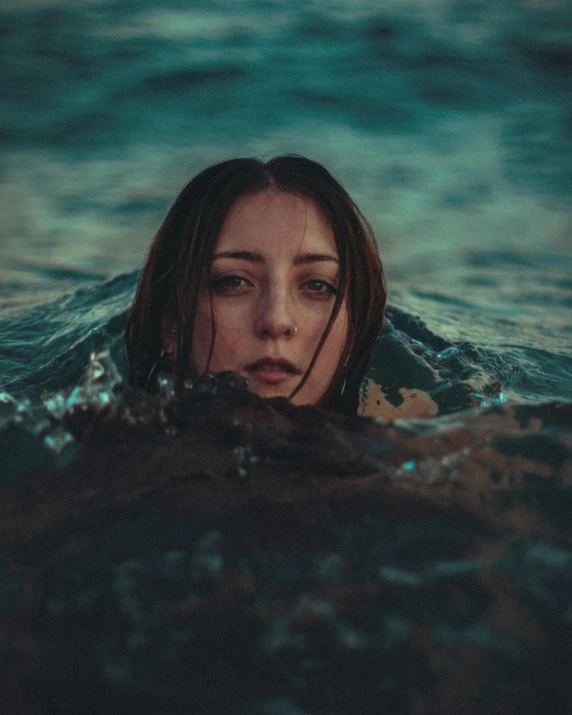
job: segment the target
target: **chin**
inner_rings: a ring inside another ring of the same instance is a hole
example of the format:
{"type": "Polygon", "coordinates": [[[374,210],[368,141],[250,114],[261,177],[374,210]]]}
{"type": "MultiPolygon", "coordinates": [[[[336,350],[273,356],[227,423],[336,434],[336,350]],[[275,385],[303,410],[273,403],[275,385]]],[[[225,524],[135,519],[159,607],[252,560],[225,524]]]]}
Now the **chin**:
{"type": "Polygon", "coordinates": [[[287,397],[291,394],[292,390],[282,390],[278,388],[270,386],[266,387],[262,386],[253,386],[251,383],[249,386],[250,391],[259,396],[263,398],[287,397]]]}

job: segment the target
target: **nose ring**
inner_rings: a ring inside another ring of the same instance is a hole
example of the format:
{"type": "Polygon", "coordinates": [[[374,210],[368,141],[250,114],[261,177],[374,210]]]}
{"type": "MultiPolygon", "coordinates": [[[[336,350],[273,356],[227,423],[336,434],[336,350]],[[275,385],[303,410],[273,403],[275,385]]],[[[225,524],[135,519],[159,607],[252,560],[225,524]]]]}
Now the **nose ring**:
{"type": "Polygon", "coordinates": [[[299,332],[298,331],[298,330],[297,326],[294,326],[293,331],[295,333],[299,332]]]}

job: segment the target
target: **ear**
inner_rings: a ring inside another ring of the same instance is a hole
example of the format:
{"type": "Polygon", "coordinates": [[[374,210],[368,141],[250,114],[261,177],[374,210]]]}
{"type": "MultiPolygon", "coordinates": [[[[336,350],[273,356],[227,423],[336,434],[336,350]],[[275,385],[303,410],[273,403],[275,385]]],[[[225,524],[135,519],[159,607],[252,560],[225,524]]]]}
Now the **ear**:
{"type": "Polygon", "coordinates": [[[166,354],[174,356],[176,352],[177,344],[177,329],[176,324],[172,319],[164,318],[161,324],[161,340],[166,354]]]}

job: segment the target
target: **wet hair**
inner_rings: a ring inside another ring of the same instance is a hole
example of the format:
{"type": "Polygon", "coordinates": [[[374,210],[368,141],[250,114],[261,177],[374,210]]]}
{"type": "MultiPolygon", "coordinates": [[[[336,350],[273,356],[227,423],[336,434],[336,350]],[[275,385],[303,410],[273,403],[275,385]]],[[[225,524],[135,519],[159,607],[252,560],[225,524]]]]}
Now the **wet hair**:
{"type": "MultiPolygon", "coordinates": [[[[340,262],[340,277],[332,312],[307,371],[291,397],[301,389],[311,371],[346,297],[348,313],[348,337],[333,378],[319,405],[327,409],[355,414],[362,376],[383,321],[386,299],[386,291],[382,265],[372,229],[347,192],[321,164],[299,156],[285,155],[263,162],[253,158],[232,159],[205,169],[191,180],[180,193],[155,236],[140,276],[134,301],[128,319],[124,345],[132,385],[153,390],[149,377],[163,352],[163,339],[166,324],[176,325],[177,344],[172,369],[178,378],[197,378],[192,358],[193,331],[202,283],[208,277],[217,239],[230,209],[239,198],[271,189],[295,195],[313,202],[332,228],[340,262]]],[[[213,326],[208,364],[212,358],[216,329],[212,299],[211,310],[213,326]]]]}

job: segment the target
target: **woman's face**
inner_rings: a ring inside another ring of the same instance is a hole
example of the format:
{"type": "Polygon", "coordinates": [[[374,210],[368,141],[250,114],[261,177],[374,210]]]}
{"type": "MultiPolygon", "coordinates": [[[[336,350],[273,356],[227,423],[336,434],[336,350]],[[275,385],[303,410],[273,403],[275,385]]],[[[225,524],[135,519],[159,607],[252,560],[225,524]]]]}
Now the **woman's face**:
{"type": "MultiPolygon", "coordinates": [[[[339,259],[332,229],[312,201],[273,189],[242,197],[231,207],[217,241],[212,262],[210,284],[202,287],[193,335],[193,359],[199,375],[208,368],[211,372],[234,371],[248,379],[251,391],[263,397],[289,396],[300,382],[310,363],[332,312],[339,278],[339,259]],[[211,294],[213,302],[216,334],[211,363],[207,366],[211,337],[211,294]]],[[[331,331],[305,384],[292,400],[296,404],[315,404],[323,396],[334,375],[347,338],[348,327],[347,304],[345,298],[331,331]]]]}

